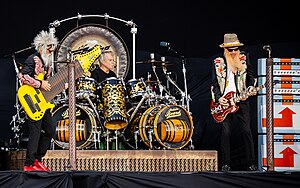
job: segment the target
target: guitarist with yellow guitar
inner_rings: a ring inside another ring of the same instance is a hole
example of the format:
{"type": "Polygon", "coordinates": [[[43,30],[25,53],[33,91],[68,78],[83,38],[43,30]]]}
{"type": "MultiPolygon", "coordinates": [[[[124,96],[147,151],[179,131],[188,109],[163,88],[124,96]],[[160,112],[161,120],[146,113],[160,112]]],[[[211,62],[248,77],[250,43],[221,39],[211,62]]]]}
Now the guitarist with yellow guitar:
{"type": "MultiPolygon", "coordinates": [[[[24,91],[30,92],[29,87],[36,91],[43,90],[47,91],[51,91],[51,86],[47,80],[52,74],[53,69],[52,64],[52,55],[55,49],[58,42],[57,38],[52,34],[45,31],[41,31],[34,39],[33,44],[35,47],[36,52],[31,55],[26,59],[20,72],[18,76],[20,80],[22,85],[22,89],[25,88],[24,91]]],[[[51,143],[51,139],[55,136],[56,127],[52,120],[50,109],[47,109],[39,120],[29,119],[28,124],[29,134],[29,138],[28,142],[25,162],[24,167],[24,171],[50,171],[41,161],[44,156],[49,148],[51,143]]],[[[27,100],[33,100],[25,92],[22,99],[27,100]]],[[[37,91],[36,99],[38,100],[38,93],[37,91]]],[[[20,93],[18,93],[20,101],[20,93]]]]}
{"type": "Polygon", "coordinates": [[[239,48],[244,45],[244,44],[239,41],[237,35],[234,33],[228,33],[224,35],[224,42],[219,46],[224,49],[223,56],[215,58],[213,62],[211,91],[212,95],[212,102],[210,106],[212,114],[217,114],[217,111],[223,110],[225,113],[219,113],[221,117],[214,117],[217,122],[221,122],[222,126],[221,136],[220,140],[221,144],[221,150],[220,154],[221,158],[221,171],[226,172],[231,170],[230,161],[231,156],[230,153],[230,138],[233,127],[232,121],[235,116],[239,122],[239,127],[244,143],[243,147],[246,151],[246,158],[247,170],[254,171],[258,169],[255,163],[254,143],[250,125],[250,107],[248,99],[247,101],[248,96],[252,96],[257,94],[257,89],[254,87],[256,83],[256,76],[250,66],[249,60],[246,54],[242,53],[239,48]],[[233,100],[236,96],[240,99],[238,102],[233,100]],[[219,106],[213,109],[212,106],[219,106]],[[219,105],[211,105],[215,103],[219,105]]]}

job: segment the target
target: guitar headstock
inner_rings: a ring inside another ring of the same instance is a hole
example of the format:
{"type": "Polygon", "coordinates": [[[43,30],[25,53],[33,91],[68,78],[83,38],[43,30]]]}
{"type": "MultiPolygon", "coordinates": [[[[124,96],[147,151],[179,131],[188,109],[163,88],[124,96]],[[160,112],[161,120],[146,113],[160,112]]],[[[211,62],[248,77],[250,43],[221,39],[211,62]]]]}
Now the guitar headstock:
{"type": "Polygon", "coordinates": [[[77,58],[81,65],[85,73],[89,70],[91,66],[100,55],[102,52],[101,47],[100,49],[100,45],[95,45],[92,49],[87,52],[83,54],[78,55],[78,57],[77,58]]]}

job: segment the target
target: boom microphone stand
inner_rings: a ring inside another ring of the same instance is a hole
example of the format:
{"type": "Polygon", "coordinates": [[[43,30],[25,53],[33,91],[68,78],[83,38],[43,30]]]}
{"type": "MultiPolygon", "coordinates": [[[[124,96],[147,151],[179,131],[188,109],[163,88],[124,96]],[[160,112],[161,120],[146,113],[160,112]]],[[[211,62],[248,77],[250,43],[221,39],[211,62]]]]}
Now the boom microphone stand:
{"type": "Polygon", "coordinates": [[[16,140],[18,149],[20,145],[20,135],[19,133],[21,124],[25,123],[25,113],[22,117],[21,114],[22,107],[20,106],[17,94],[19,87],[21,84],[20,80],[18,78],[19,73],[19,69],[17,65],[15,54],[21,53],[21,52],[29,50],[33,48],[34,48],[34,46],[30,46],[30,47],[25,48],[17,51],[12,54],[12,59],[13,61],[16,74],[16,80],[15,78],[16,84],[16,94],[15,103],[14,107],[16,108],[16,113],[13,117],[12,115],[12,120],[10,123],[11,126],[12,124],[12,129],[15,134],[14,137],[16,140]]]}

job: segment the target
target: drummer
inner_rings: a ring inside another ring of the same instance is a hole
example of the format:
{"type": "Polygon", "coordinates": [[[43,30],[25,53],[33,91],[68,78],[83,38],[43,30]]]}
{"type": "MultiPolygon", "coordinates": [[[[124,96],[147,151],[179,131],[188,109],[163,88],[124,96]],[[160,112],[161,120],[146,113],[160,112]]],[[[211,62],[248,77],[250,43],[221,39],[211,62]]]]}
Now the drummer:
{"type": "Polygon", "coordinates": [[[96,65],[96,67],[91,73],[91,77],[95,79],[99,84],[107,78],[112,77],[116,77],[116,75],[113,71],[114,68],[116,64],[115,62],[114,53],[111,51],[105,51],[99,56],[98,61],[97,63],[97,60],[94,64],[96,65]]]}

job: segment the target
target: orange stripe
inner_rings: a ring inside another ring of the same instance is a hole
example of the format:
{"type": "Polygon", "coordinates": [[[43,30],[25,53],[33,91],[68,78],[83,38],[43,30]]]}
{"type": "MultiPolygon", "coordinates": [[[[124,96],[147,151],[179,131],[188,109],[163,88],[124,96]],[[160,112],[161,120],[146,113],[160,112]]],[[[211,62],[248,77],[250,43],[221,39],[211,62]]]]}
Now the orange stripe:
{"type": "MultiPolygon", "coordinates": [[[[285,100],[292,100],[293,99],[293,95],[282,95],[282,99],[285,100]]],[[[293,105],[293,102],[282,102],[283,105],[293,105]]]]}
{"type": "MultiPolygon", "coordinates": [[[[283,139],[294,139],[294,135],[283,135],[283,139]]],[[[283,142],[283,145],[294,145],[294,142],[283,142]]]]}
{"type": "MultiPolygon", "coordinates": [[[[281,65],[280,68],[280,70],[291,70],[291,65],[281,65]]],[[[291,62],[291,58],[282,58],[281,57],[280,62],[285,62],[285,63],[289,62],[290,63],[291,62]]]]}
{"type": "MultiPolygon", "coordinates": [[[[281,84],[281,88],[288,89],[292,88],[292,84],[290,83],[284,83],[286,84],[281,84]]],[[[292,77],[281,77],[281,81],[287,81],[291,82],[292,81],[292,77]]]]}

